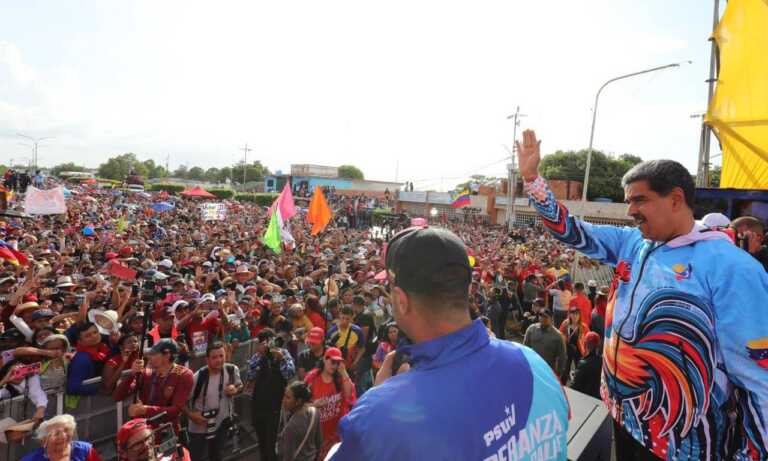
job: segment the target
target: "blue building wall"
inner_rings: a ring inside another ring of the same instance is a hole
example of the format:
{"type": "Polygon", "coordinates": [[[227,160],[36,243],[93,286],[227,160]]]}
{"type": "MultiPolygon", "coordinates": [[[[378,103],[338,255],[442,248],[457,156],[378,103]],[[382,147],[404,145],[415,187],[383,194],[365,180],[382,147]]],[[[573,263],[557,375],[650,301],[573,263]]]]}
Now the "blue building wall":
{"type": "MultiPolygon", "coordinates": [[[[333,186],[339,190],[353,189],[353,183],[351,179],[335,178],[324,178],[312,177],[295,176],[290,177],[292,185],[295,186],[304,182],[308,182],[309,190],[313,190],[317,186],[323,187],[326,186],[333,186]]],[[[264,185],[265,192],[280,192],[288,177],[284,176],[269,175],[264,177],[264,185]]]]}

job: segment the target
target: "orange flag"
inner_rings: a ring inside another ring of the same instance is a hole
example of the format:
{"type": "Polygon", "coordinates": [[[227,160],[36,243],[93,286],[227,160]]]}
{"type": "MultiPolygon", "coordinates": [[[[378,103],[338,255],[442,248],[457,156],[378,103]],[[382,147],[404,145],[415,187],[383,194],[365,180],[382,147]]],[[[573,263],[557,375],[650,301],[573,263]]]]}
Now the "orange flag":
{"type": "Polygon", "coordinates": [[[316,235],[326,227],[330,221],[331,217],[331,211],[322,192],[320,187],[316,186],[314,193],[310,202],[307,218],[308,222],[312,224],[311,235],[316,235]]]}

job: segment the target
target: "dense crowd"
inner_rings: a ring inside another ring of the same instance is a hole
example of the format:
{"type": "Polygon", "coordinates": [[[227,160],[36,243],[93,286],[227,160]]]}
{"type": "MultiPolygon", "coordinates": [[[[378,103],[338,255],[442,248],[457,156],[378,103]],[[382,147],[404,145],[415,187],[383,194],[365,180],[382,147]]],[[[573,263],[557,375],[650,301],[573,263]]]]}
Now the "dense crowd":
{"type": "MultiPolygon", "coordinates": [[[[261,350],[248,362],[246,377],[233,367],[229,392],[233,397],[243,386],[252,396],[253,423],[261,440],[262,459],[273,459],[286,384],[296,380],[308,383],[306,401],[318,409],[323,453],[337,440],[336,423],[373,384],[382,367],[391,375],[408,370],[408,359],[394,350],[405,337],[393,321],[388,287],[380,275],[384,245],[380,232],[356,212],[364,197],[349,198],[329,192],[331,206],[336,210],[336,222],[317,238],[310,235],[302,217],[292,219],[293,244],[277,255],[260,241],[269,217],[266,208],[229,201],[226,220],[202,222],[197,201],[177,200],[173,210],[157,214],[150,206],[159,195],[73,187],[66,215],[5,219],[0,225],[3,246],[18,258],[5,257],[0,278],[0,318],[3,334],[2,392],[10,396],[25,395],[36,408],[31,415],[18,415],[18,419],[45,420],[48,394],[65,392],[65,411],[76,408],[80,396],[102,393],[123,401],[138,391],[140,403],[130,406],[129,417],[150,417],[160,413],[179,430],[179,417],[185,414],[192,447],[207,430],[204,404],[192,398],[198,378],[183,368],[194,355],[213,357],[225,363],[239,343],[255,339],[261,350]],[[155,375],[162,368],[174,386],[162,388],[155,375]],[[142,345],[149,350],[143,361],[138,351],[142,345]],[[158,391],[153,395],[151,383],[157,383],[158,391]]],[[[474,263],[470,302],[472,318],[483,317],[490,335],[521,341],[526,328],[552,308],[557,318],[565,316],[572,286],[585,318],[592,315],[591,302],[601,303],[604,293],[593,286],[585,293],[568,276],[576,254],[535,229],[521,229],[512,234],[499,227],[448,224],[464,241],[474,263]]],[[[584,329],[574,336],[566,321],[561,329],[569,337],[567,355],[554,354],[551,364],[567,383],[567,365],[586,354],[584,329]]],[[[218,430],[230,415],[223,408],[214,419],[218,430]]],[[[538,347],[536,336],[529,331],[524,341],[538,347]]],[[[394,233],[402,227],[401,222],[389,230],[394,233]]]]}

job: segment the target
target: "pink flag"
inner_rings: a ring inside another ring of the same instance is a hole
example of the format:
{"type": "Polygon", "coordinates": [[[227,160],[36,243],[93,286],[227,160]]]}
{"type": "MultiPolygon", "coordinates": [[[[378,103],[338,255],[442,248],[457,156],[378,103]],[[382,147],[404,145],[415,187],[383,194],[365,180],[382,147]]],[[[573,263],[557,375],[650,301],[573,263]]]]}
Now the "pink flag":
{"type": "Polygon", "coordinates": [[[278,197],[269,209],[270,216],[276,204],[278,204],[281,218],[285,221],[297,214],[291,189],[290,182],[287,182],[278,197]]]}

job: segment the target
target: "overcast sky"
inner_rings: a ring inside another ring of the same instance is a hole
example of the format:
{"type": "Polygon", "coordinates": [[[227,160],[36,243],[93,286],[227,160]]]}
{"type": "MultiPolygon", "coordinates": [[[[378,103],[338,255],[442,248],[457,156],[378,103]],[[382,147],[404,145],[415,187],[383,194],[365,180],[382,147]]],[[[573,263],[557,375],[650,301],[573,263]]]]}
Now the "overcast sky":
{"type": "Polygon", "coordinates": [[[3,3],[0,9],[0,163],[31,156],[16,133],[57,138],[39,147],[40,164],[51,166],[68,160],[95,167],[108,157],[127,152],[162,163],[170,154],[170,166],[224,166],[243,158],[240,149],[246,142],[254,150],[248,154],[274,170],[287,170],[291,163],[356,164],[369,179],[415,181],[417,188],[436,188],[451,187],[469,174],[505,175],[503,143],[511,145],[513,126],[505,117],[521,106],[523,128],[535,128],[546,152],[587,147],[594,94],[603,81],[618,75],[674,62],[693,60],[693,64],[616,83],[602,93],[594,147],[618,154],[629,152],[645,158],[675,158],[695,172],[700,124],[689,116],[705,111],[712,9],[710,0],[470,1],[227,1],[28,1],[3,3]]]}

